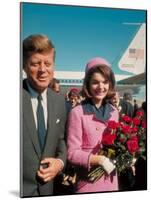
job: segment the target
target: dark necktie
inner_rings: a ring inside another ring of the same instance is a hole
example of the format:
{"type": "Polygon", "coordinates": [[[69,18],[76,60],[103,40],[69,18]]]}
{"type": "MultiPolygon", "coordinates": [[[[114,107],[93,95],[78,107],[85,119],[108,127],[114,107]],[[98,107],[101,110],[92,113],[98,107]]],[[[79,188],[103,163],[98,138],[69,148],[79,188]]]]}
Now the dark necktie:
{"type": "Polygon", "coordinates": [[[41,151],[42,151],[44,146],[46,133],[45,122],[44,117],[44,113],[42,103],[41,104],[42,96],[40,95],[38,96],[38,100],[37,115],[37,128],[39,140],[41,151]]]}

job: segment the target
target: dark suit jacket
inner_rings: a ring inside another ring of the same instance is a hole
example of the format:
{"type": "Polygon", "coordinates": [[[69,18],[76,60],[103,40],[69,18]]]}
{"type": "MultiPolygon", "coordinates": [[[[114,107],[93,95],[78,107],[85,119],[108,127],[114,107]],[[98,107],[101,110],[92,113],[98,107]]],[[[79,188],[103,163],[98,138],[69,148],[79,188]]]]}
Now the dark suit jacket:
{"type": "Polygon", "coordinates": [[[134,113],[134,108],[132,104],[131,103],[124,100],[122,100],[120,101],[120,105],[122,108],[121,112],[120,110],[121,114],[124,114],[130,117],[133,117],[134,113]]]}
{"type": "Polygon", "coordinates": [[[48,118],[47,133],[45,146],[43,152],[41,153],[40,147],[33,114],[31,102],[30,95],[27,88],[26,82],[24,80],[23,87],[23,106],[22,104],[23,110],[22,128],[21,141],[21,196],[34,196],[53,195],[53,181],[49,181],[48,183],[42,183],[36,178],[36,173],[39,168],[39,164],[42,158],[49,157],[56,157],[61,159],[65,165],[66,159],[66,148],[64,138],[66,115],[64,98],[60,95],[57,94],[48,88],[47,96],[48,112],[48,118]]]}

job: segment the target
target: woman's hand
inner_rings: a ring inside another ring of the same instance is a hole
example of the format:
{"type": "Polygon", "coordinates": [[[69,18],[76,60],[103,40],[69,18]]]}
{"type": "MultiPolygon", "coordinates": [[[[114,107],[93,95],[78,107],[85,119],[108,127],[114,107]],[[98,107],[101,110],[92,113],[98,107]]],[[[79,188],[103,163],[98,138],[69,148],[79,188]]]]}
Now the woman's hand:
{"type": "Polygon", "coordinates": [[[89,160],[91,166],[98,165],[102,166],[104,170],[105,170],[108,175],[115,169],[115,165],[112,163],[110,159],[103,155],[95,155],[91,154],[89,160]]]}
{"type": "Polygon", "coordinates": [[[105,157],[103,161],[101,159],[100,164],[101,165],[108,175],[115,169],[115,165],[113,164],[109,158],[105,157]]]}

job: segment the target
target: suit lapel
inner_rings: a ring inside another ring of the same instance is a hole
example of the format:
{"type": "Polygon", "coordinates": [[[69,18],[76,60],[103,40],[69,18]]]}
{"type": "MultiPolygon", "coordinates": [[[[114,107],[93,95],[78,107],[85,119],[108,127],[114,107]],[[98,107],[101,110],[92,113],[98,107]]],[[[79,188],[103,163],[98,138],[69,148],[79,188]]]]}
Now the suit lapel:
{"type": "Polygon", "coordinates": [[[34,119],[32,107],[31,102],[30,96],[28,92],[24,90],[23,93],[23,110],[25,123],[27,124],[29,131],[30,129],[29,134],[30,136],[34,147],[37,154],[39,158],[41,157],[41,153],[38,137],[36,129],[36,127],[34,119]]]}

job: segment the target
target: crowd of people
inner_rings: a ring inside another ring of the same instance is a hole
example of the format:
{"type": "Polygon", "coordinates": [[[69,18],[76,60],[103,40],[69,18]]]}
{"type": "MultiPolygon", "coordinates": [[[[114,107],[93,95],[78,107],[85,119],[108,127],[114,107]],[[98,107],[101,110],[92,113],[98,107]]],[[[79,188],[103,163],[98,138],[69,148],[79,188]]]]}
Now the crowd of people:
{"type": "Polygon", "coordinates": [[[144,102],[141,108],[138,107],[136,99],[132,105],[132,97],[130,93],[125,93],[121,99],[119,93],[116,89],[116,83],[114,74],[108,61],[101,57],[92,58],[86,63],[84,81],[82,89],[76,88],[71,88],[64,97],[61,93],[61,88],[58,80],[54,77],[55,47],[48,37],[43,35],[32,35],[24,39],[23,44],[23,67],[28,77],[23,82],[23,125],[22,140],[21,159],[21,196],[25,197],[34,196],[39,196],[82,193],[110,191],[129,190],[146,189],[146,162],[140,160],[136,161],[136,174],[134,175],[131,169],[118,176],[114,162],[104,155],[97,154],[102,141],[102,136],[110,120],[119,121],[120,117],[124,114],[131,117],[135,116],[137,110],[143,109],[146,114],[146,103],[144,102]],[[95,182],[90,182],[87,176],[90,169],[95,166],[101,166],[105,172],[103,176],[95,182]],[[141,173],[144,173],[144,179],[140,179],[140,165],[144,164],[141,173]]]}

